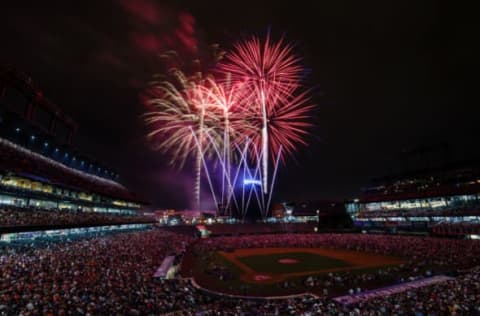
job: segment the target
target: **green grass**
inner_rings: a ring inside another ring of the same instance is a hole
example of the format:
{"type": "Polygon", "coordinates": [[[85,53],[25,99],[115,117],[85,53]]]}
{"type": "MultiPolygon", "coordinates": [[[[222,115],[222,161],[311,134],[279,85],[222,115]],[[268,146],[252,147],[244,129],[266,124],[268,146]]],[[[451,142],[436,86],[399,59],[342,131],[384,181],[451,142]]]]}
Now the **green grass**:
{"type": "Polygon", "coordinates": [[[337,268],[348,267],[352,265],[347,262],[329,257],[323,256],[316,254],[304,252],[289,252],[287,253],[280,253],[264,255],[256,255],[241,257],[237,257],[238,260],[253,270],[260,273],[281,274],[300,272],[306,272],[337,268]],[[292,264],[282,264],[278,262],[281,259],[287,259],[285,258],[298,260],[298,263],[292,264]]]}

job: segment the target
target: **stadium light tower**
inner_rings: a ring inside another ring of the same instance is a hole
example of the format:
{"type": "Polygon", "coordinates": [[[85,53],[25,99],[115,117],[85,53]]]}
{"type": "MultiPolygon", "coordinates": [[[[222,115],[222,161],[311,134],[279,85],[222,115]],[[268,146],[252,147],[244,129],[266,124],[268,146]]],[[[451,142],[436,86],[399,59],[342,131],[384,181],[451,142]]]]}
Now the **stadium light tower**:
{"type": "Polygon", "coordinates": [[[244,186],[251,185],[256,185],[260,186],[262,185],[262,181],[257,179],[244,179],[244,183],[243,181],[244,186]]]}

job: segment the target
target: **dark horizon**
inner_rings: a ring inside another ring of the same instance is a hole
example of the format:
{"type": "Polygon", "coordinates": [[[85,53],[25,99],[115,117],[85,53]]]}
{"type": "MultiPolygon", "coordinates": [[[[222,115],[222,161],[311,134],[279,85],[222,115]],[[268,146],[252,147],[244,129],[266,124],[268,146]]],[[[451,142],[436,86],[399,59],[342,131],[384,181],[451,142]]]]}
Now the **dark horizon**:
{"type": "MultiPolygon", "coordinates": [[[[84,154],[92,156],[120,173],[120,182],[159,208],[191,208],[193,174],[187,169],[179,171],[169,166],[167,157],[150,149],[145,137],[147,129],[141,118],[144,108],[138,98],[153,75],[162,70],[157,54],[172,48],[185,56],[192,56],[192,46],[197,46],[202,54],[210,43],[219,43],[222,48],[229,49],[234,40],[249,34],[263,35],[269,29],[276,38],[283,36],[293,42],[309,73],[307,84],[313,87],[313,100],[318,106],[312,115],[316,125],[307,148],[303,148],[280,169],[275,201],[289,201],[354,198],[370,180],[404,170],[401,153],[439,144],[449,144],[449,162],[480,159],[480,148],[472,141],[480,131],[477,121],[480,112],[475,88],[478,50],[474,41],[479,30],[469,8],[454,4],[448,7],[434,2],[422,3],[407,1],[397,5],[376,1],[367,3],[347,2],[326,3],[298,2],[293,7],[272,1],[262,2],[246,2],[233,8],[230,2],[209,1],[209,5],[195,1],[173,2],[121,0],[87,4],[37,3],[3,5],[1,33],[5,44],[0,53],[0,64],[9,64],[30,76],[46,96],[79,124],[77,136],[73,142],[84,154]]],[[[423,168],[423,162],[412,163],[411,168],[423,168]]]]}

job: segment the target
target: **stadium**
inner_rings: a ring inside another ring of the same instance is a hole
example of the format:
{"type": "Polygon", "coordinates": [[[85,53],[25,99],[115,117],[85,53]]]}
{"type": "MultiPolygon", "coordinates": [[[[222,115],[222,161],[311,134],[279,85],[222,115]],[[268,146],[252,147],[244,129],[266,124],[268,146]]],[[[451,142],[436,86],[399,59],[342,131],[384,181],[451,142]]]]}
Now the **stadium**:
{"type": "MultiPolygon", "coordinates": [[[[78,39],[91,49],[79,49],[83,61],[64,72],[51,65],[66,63],[58,54],[75,50],[71,35],[50,36],[48,24],[30,32],[39,36],[19,38],[49,49],[37,57],[17,48],[0,53],[20,66],[0,65],[0,315],[377,315],[480,315],[480,163],[469,141],[465,151],[469,159],[451,152],[451,146],[439,140],[440,123],[402,124],[400,133],[385,136],[377,130],[391,117],[377,109],[352,119],[341,110],[335,117],[348,123],[340,128],[316,118],[317,104],[325,99],[303,78],[311,69],[302,64],[317,59],[287,41],[287,35],[275,38],[273,33],[241,37],[229,29],[227,38],[238,36],[239,40],[216,56],[214,69],[199,64],[208,55],[199,38],[198,23],[215,35],[220,21],[208,27],[211,15],[192,5],[173,5],[144,0],[95,7],[119,16],[117,28],[128,17],[129,49],[122,50],[101,19],[85,18],[81,9],[52,23],[83,34],[78,39]],[[348,130],[349,145],[323,146],[321,155],[315,148],[312,134],[351,129],[358,137],[348,130]],[[408,167],[390,167],[391,152],[397,152],[408,167]],[[158,71],[148,61],[149,55],[159,56],[167,70],[158,71]],[[407,136],[410,128],[430,142],[426,146],[407,136]],[[190,67],[176,60],[202,51],[190,67]],[[438,132],[431,139],[424,135],[425,126],[438,132]],[[105,47],[120,51],[119,55],[105,53],[105,47]],[[307,55],[304,60],[296,55],[296,49],[307,55]],[[129,74],[129,80],[119,80],[119,74],[129,74]],[[102,31],[85,27],[90,22],[102,31]],[[144,31],[154,27],[158,35],[144,31]],[[147,76],[136,68],[149,69],[147,76]],[[61,79],[74,73],[78,78],[61,79]],[[321,123],[329,128],[316,131],[321,123]]],[[[304,20],[295,17],[302,6],[267,15],[298,31],[304,20]]],[[[9,27],[20,25],[23,10],[12,7],[9,27]]],[[[224,24],[235,30],[232,13],[224,24]]],[[[50,12],[72,12],[61,6],[50,12]]],[[[304,42],[318,43],[304,34],[304,42]]],[[[25,9],[33,17],[43,14],[25,9]]],[[[263,26],[265,16],[258,13],[263,26]]],[[[413,62],[410,71],[419,67],[413,62]]]]}

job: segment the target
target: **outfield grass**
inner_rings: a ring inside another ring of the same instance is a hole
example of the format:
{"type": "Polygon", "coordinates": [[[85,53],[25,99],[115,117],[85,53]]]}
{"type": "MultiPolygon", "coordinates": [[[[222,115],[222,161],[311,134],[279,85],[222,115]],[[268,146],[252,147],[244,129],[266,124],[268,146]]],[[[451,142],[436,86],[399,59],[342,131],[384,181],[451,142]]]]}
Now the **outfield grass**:
{"type": "Polygon", "coordinates": [[[282,274],[285,273],[308,272],[335,268],[348,267],[352,265],[348,262],[329,257],[323,256],[317,254],[302,252],[290,252],[286,253],[281,253],[262,255],[256,255],[241,257],[237,257],[238,260],[253,270],[260,273],[282,274]],[[282,259],[293,259],[298,261],[297,263],[289,264],[283,264],[278,262],[282,259]]]}

